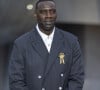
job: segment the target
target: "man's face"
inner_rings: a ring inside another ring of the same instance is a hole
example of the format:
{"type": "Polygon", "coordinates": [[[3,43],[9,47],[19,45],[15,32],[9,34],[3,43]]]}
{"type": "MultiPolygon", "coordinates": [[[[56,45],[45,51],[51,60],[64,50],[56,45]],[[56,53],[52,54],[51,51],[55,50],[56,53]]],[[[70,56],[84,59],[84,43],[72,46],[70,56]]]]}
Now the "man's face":
{"type": "Polygon", "coordinates": [[[37,20],[40,28],[43,30],[49,31],[53,29],[56,19],[57,16],[56,11],[55,3],[51,1],[44,1],[39,3],[37,8],[36,11],[37,20]]]}

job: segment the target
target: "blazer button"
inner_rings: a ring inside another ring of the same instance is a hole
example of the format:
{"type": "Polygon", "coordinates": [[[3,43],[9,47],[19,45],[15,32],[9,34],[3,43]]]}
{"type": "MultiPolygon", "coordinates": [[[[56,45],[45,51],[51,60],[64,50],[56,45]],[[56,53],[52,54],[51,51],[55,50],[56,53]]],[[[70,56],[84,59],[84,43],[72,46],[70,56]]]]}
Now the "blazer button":
{"type": "Polygon", "coordinates": [[[42,90],[47,90],[44,88],[42,88],[42,90]]]}
{"type": "Polygon", "coordinates": [[[59,90],[62,90],[62,87],[59,87],[59,90]]]}
{"type": "Polygon", "coordinates": [[[38,79],[41,79],[43,77],[40,75],[39,74],[38,79]]]}
{"type": "Polygon", "coordinates": [[[63,73],[60,74],[62,78],[64,75],[63,73]]]}

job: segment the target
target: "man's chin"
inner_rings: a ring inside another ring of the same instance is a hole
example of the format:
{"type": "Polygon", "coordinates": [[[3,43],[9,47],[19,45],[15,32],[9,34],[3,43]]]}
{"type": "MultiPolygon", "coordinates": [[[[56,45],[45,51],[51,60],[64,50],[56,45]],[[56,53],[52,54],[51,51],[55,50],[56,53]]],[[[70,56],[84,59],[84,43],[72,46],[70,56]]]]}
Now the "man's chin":
{"type": "Polygon", "coordinates": [[[52,30],[54,26],[48,25],[46,25],[45,28],[47,31],[51,31],[52,30]]]}

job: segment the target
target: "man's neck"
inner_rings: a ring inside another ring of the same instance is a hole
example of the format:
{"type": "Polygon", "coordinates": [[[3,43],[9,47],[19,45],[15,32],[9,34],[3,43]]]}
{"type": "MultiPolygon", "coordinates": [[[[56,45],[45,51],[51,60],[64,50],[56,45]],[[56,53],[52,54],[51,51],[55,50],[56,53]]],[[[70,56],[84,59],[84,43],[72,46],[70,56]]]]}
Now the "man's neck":
{"type": "Polygon", "coordinates": [[[50,28],[50,31],[49,29],[47,30],[42,29],[44,28],[39,27],[39,24],[38,26],[39,30],[45,34],[49,36],[53,31],[54,29],[54,27],[50,28]]]}

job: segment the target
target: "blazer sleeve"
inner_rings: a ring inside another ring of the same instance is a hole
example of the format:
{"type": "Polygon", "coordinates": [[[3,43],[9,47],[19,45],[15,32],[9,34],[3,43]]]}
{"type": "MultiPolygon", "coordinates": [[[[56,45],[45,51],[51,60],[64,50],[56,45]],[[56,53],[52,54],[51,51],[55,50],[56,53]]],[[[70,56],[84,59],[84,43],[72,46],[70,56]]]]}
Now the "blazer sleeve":
{"type": "Polygon", "coordinates": [[[72,47],[72,60],[73,60],[70,72],[68,82],[69,80],[68,85],[68,86],[67,90],[82,90],[84,81],[84,65],[83,58],[81,52],[79,43],[77,39],[75,39],[73,44],[72,47]]]}
{"type": "Polygon", "coordinates": [[[24,65],[24,56],[22,54],[21,48],[15,43],[13,47],[13,48],[10,59],[9,66],[9,86],[10,90],[28,90],[28,89],[25,76],[25,72],[24,68],[25,70],[24,65]]]}

